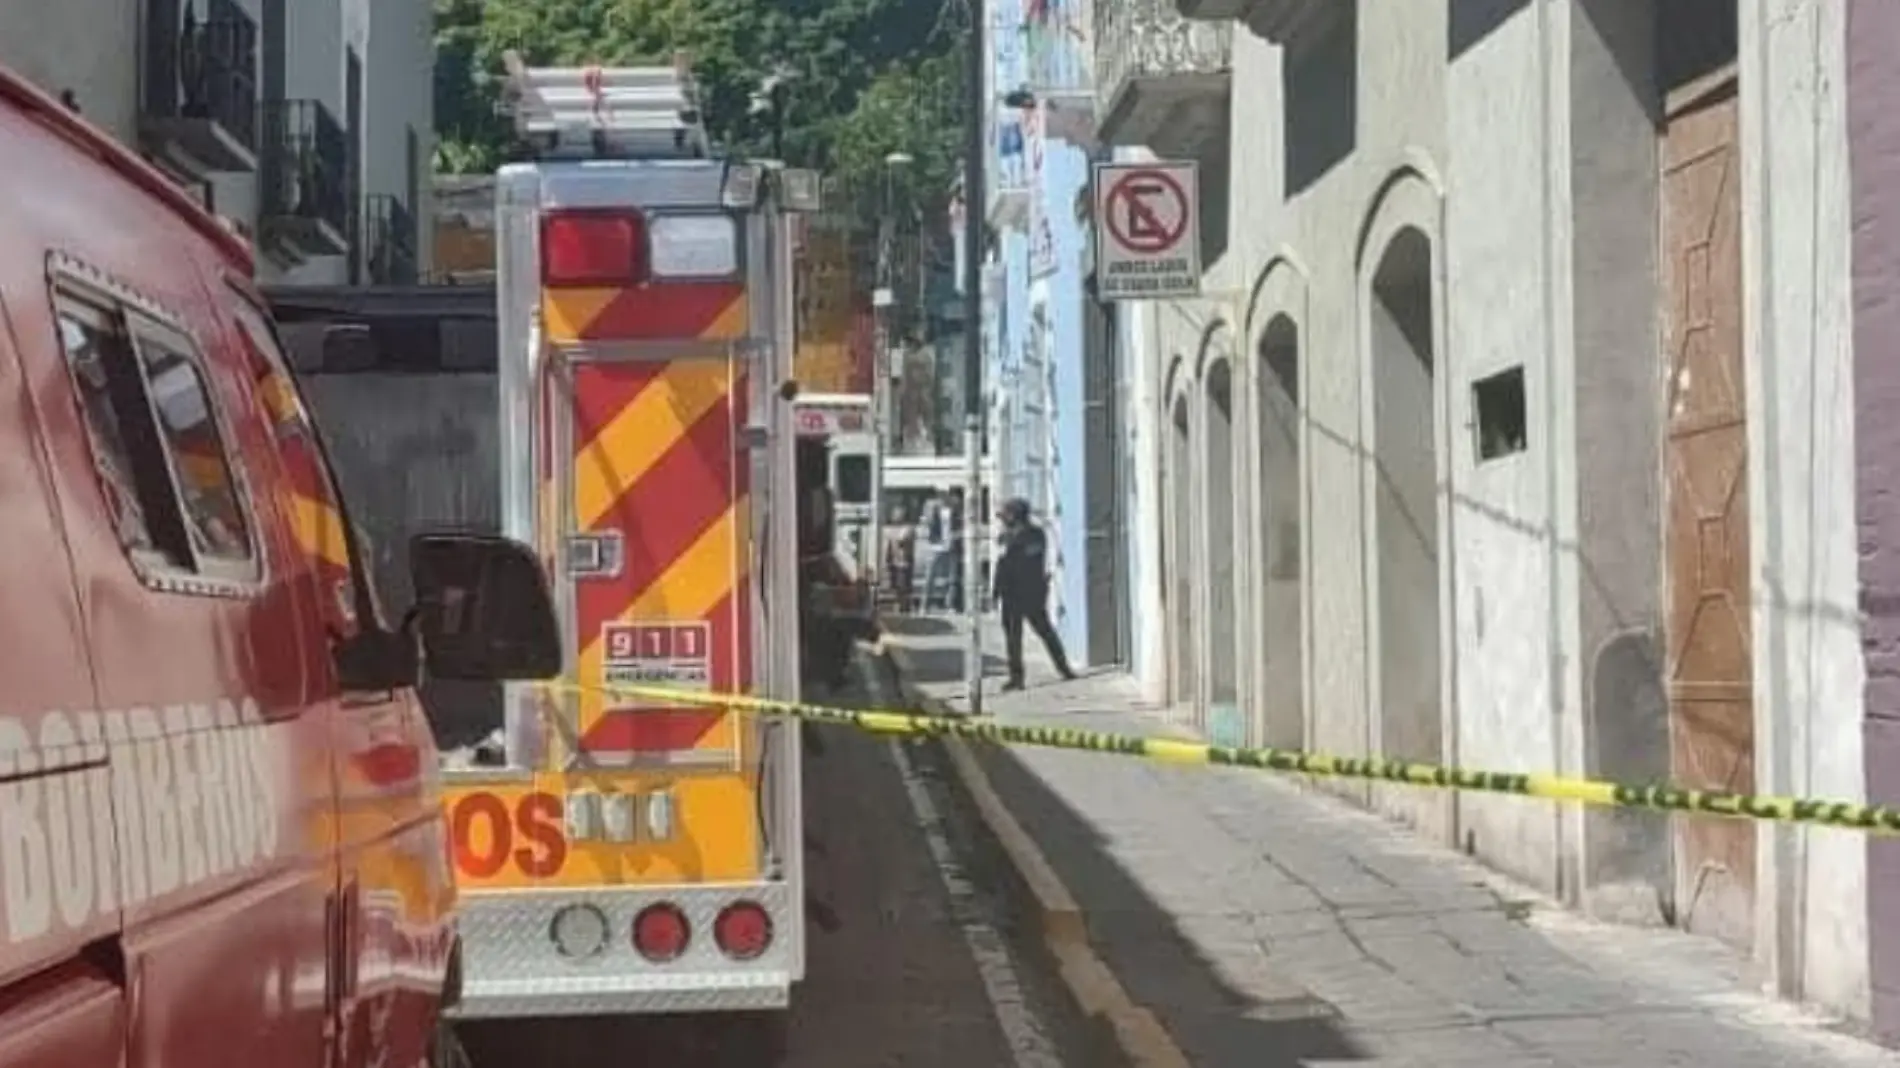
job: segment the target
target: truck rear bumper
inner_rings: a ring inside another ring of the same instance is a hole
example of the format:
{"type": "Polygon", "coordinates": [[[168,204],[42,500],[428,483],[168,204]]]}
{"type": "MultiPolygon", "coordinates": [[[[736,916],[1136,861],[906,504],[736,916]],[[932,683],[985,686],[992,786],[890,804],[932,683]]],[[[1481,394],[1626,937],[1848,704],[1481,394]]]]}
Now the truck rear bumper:
{"type": "Polygon", "coordinates": [[[681,972],[662,976],[603,975],[466,981],[462,1003],[451,1014],[458,1019],[611,1015],[781,1009],[787,1007],[792,980],[788,972],[702,973],[681,972]]]}
{"type": "Polygon", "coordinates": [[[462,1002],[452,1011],[457,1019],[599,1015],[780,1009],[788,1004],[790,986],[802,977],[802,909],[793,909],[793,896],[785,884],[768,882],[709,886],[493,891],[465,892],[459,924],[463,956],[462,1002]],[[755,960],[733,961],[716,944],[712,922],[723,908],[740,901],[759,903],[772,919],[773,935],[769,948],[755,960]],[[690,923],[687,949],[675,961],[654,964],[633,951],[631,935],[634,919],[647,906],[664,903],[677,906],[690,923]],[[556,915],[578,906],[595,910],[606,920],[606,939],[597,952],[567,956],[556,947],[552,933],[556,915]]]}

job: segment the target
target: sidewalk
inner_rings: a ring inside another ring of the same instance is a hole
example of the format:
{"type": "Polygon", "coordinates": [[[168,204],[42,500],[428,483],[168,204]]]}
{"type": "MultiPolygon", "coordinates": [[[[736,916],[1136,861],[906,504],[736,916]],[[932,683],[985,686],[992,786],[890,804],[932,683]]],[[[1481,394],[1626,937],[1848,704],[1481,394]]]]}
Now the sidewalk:
{"type": "MultiPolygon", "coordinates": [[[[1135,1063],[1208,1066],[1459,1065],[1474,1068],[1591,1068],[1900,1066],[1900,1055],[1832,1030],[1834,1021],[1757,993],[1745,980],[1741,958],[1721,944],[1679,932],[1619,927],[1593,922],[1454,853],[1425,844],[1376,816],[1283,779],[1241,770],[1171,767],[1084,752],[980,747],[962,765],[971,794],[998,798],[1006,814],[985,813],[1043,905],[1053,943],[1059,911],[1078,911],[1088,945],[1137,1007],[1151,1011],[1165,1032],[1158,1044],[1123,1040],[1135,1063]]],[[[1090,676],[1065,684],[1032,658],[1028,692],[1005,695],[986,689],[986,710],[1004,722],[1122,733],[1161,734],[1161,727],[1123,676],[1090,676]]],[[[927,701],[955,708],[963,701],[958,634],[928,620],[899,622],[889,640],[908,685],[927,701]]],[[[1077,991],[1087,1005],[1101,992],[1077,991]]]]}

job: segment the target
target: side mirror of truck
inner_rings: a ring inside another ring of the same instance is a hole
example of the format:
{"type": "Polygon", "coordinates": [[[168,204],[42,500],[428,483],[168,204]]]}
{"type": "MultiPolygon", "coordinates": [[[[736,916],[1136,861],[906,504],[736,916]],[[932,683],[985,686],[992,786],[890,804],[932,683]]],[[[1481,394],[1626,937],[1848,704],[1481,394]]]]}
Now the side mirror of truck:
{"type": "Polygon", "coordinates": [[[416,535],[410,543],[410,564],[416,596],[413,619],[422,644],[425,667],[432,678],[475,681],[520,681],[552,678],[562,671],[562,645],[551,594],[540,560],[528,546],[499,536],[454,532],[433,532],[416,535]]]}

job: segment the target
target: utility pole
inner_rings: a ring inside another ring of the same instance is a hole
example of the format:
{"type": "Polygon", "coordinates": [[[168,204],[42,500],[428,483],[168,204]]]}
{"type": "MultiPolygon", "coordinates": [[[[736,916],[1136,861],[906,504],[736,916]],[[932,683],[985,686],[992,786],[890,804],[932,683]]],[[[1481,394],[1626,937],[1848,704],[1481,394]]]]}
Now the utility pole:
{"type": "Polygon", "coordinates": [[[975,716],[983,713],[983,690],[981,538],[988,517],[982,517],[983,385],[983,284],[986,256],[986,118],[989,102],[986,90],[987,38],[987,5],[985,0],[965,0],[970,11],[965,109],[964,218],[964,257],[965,356],[964,379],[965,423],[965,486],[963,511],[965,601],[968,629],[964,668],[969,712],[975,716]]]}
{"type": "Polygon", "coordinates": [[[881,192],[877,260],[877,286],[874,293],[875,336],[873,360],[874,374],[872,401],[873,445],[871,460],[870,570],[879,576],[880,584],[890,579],[884,572],[884,536],[885,516],[884,477],[885,457],[892,448],[893,405],[891,392],[892,364],[891,320],[895,314],[896,294],[894,262],[896,189],[895,172],[914,161],[907,153],[893,152],[886,156],[881,192]]]}

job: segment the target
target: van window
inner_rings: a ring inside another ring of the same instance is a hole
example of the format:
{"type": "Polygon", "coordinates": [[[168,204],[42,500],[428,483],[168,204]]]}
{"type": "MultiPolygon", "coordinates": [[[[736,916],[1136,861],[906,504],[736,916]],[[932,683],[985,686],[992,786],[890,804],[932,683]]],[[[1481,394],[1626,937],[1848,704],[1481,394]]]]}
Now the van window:
{"type": "Polygon", "coordinates": [[[257,560],[239,486],[201,373],[193,361],[190,341],[142,318],[135,333],[123,308],[110,297],[55,286],[56,321],[108,514],[135,566],[144,571],[186,572],[215,579],[251,580],[257,576],[257,560]]]}
{"type": "Polygon", "coordinates": [[[162,340],[152,332],[140,331],[136,344],[142,359],[159,430],[165,445],[193,549],[197,555],[232,563],[247,563],[254,558],[252,541],[232,467],[202,374],[186,351],[182,340],[162,340]]]}
{"type": "MultiPolygon", "coordinates": [[[[159,551],[147,516],[148,501],[141,499],[140,484],[131,458],[136,454],[129,448],[113,397],[113,369],[134,366],[127,338],[114,328],[109,318],[86,307],[68,306],[57,310],[62,346],[71,369],[96,468],[109,513],[124,546],[138,553],[159,551]]],[[[190,561],[173,560],[174,565],[186,566],[190,561]]]]}
{"type": "Polygon", "coordinates": [[[865,504],[870,502],[872,494],[870,457],[862,454],[848,454],[837,457],[837,498],[842,504],[865,504]]]}

